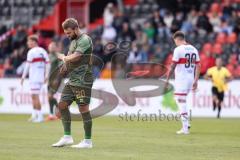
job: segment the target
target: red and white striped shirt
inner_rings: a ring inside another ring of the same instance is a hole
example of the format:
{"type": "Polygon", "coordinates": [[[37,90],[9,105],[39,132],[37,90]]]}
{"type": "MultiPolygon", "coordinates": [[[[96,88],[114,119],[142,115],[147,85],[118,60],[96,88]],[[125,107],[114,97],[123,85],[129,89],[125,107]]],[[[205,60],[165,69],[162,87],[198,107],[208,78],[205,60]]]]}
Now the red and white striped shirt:
{"type": "Polygon", "coordinates": [[[47,53],[46,50],[40,47],[35,47],[31,49],[30,49],[27,54],[27,63],[29,63],[29,78],[30,82],[36,82],[43,83],[45,78],[46,66],[47,63],[49,63],[49,58],[47,53]]]}
{"type": "Polygon", "coordinates": [[[175,80],[176,82],[181,81],[179,82],[186,80],[186,78],[190,79],[194,79],[194,73],[196,64],[200,62],[199,54],[197,50],[194,46],[188,44],[186,45],[181,45],[175,48],[173,55],[172,61],[177,64],[175,70],[175,80]]]}

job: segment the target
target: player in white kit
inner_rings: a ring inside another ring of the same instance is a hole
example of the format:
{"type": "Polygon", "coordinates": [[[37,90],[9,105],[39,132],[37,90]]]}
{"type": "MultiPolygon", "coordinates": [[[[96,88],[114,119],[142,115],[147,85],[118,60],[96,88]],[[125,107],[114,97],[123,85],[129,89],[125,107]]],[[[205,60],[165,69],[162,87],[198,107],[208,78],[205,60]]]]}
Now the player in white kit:
{"type": "Polygon", "coordinates": [[[187,103],[186,101],[188,93],[192,90],[196,90],[197,88],[198,81],[200,72],[200,60],[198,52],[196,48],[186,42],[184,33],[180,31],[178,31],[173,34],[173,39],[177,47],[175,49],[173,54],[172,63],[170,70],[167,77],[167,85],[169,80],[169,79],[173,72],[174,70],[175,72],[175,79],[174,86],[175,90],[174,93],[176,102],[180,110],[181,119],[182,123],[182,127],[181,130],[177,131],[177,134],[189,134],[189,117],[187,103]]]}
{"type": "Polygon", "coordinates": [[[27,60],[21,80],[21,85],[23,85],[24,80],[29,72],[29,80],[32,98],[33,109],[31,119],[30,117],[29,121],[36,122],[41,122],[44,120],[43,115],[41,112],[41,106],[40,102],[39,97],[40,92],[43,85],[45,83],[48,81],[48,75],[50,66],[49,63],[49,58],[47,52],[42,48],[38,46],[38,40],[37,36],[33,35],[32,35],[28,37],[27,44],[30,50],[28,51],[27,56],[27,60]]]}

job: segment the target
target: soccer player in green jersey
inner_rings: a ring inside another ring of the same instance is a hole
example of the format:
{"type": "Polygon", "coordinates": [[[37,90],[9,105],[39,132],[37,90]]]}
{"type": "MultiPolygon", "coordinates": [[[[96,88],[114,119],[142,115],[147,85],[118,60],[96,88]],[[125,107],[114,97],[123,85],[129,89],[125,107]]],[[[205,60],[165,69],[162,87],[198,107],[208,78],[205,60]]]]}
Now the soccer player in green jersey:
{"type": "Polygon", "coordinates": [[[71,117],[70,112],[68,108],[74,100],[78,104],[80,112],[82,116],[85,135],[84,139],[80,143],[76,145],[72,145],[71,147],[76,148],[92,148],[91,132],[92,130],[92,120],[89,109],[89,105],[91,96],[91,90],[93,82],[92,63],[92,56],[93,46],[91,38],[87,34],[81,33],[77,20],[70,18],[63,21],[62,25],[64,32],[71,41],[67,57],[62,54],[58,54],[58,58],[64,62],[64,64],[60,71],[63,75],[67,75],[70,79],[63,89],[60,101],[58,105],[58,108],[61,114],[62,122],[64,130],[64,136],[56,143],[51,146],[56,147],[60,147],[68,145],[73,144],[73,140],[71,134],[71,117]]]}
{"type": "MultiPolygon", "coordinates": [[[[54,113],[54,107],[57,107],[57,101],[54,95],[57,91],[61,83],[61,77],[59,76],[52,78],[49,79],[48,86],[48,98],[50,109],[50,113],[46,120],[49,121],[56,120],[57,118],[54,113]]],[[[59,66],[61,61],[59,59],[58,61],[57,54],[58,50],[56,42],[51,42],[48,47],[49,54],[50,68],[50,74],[54,74],[57,71],[58,67],[59,66]]]]}

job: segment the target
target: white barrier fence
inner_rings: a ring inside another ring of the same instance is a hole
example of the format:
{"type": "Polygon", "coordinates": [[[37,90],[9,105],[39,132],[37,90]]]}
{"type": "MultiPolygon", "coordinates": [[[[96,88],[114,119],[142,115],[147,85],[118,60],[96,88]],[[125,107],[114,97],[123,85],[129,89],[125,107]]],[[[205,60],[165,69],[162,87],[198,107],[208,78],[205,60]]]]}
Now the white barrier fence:
{"type": "MultiPolygon", "coordinates": [[[[31,99],[28,82],[26,81],[23,87],[21,87],[19,79],[0,79],[0,113],[31,113],[32,110],[31,99]]],[[[113,88],[111,80],[95,80],[93,88],[96,89],[103,90],[114,94],[118,97],[119,101],[118,106],[112,111],[107,115],[116,115],[120,116],[126,113],[129,114],[133,113],[136,114],[148,114],[171,113],[175,114],[176,112],[170,107],[162,107],[163,96],[148,98],[138,98],[137,101],[136,106],[129,106],[123,102],[119,96],[117,96],[115,89],[113,88]]],[[[212,110],[211,89],[211,83],[204,80],[200,80],[198,90],[195,94],[190,93],[188,97],[188,105],[192,110],[192,117],[216,117],[217,112],[212,110]]],[[[224,106],[222,110],[222,117],[240,117],[240,94],[239,90],[240,86],[240,81],[236,80],[229,83],[229,90],[225,94],[224,106]]],[[[40,98],[42,105],[42,109],[44,113],[49,113],[49,107],[47,99],[47,88],[46,86],[42,89],[40,98]]],[[[103,101],[93,98],[90,105],[92,109],[98,106],[103,101]]],[[[71,107],[71,112],[78,112],[77,106],[73,104],[71,107]]],[[[147,89],[150,87],[144,86],[140,89],[147,89]]],[[[59,97],[59,94],[56,96],[59,97]]]]}

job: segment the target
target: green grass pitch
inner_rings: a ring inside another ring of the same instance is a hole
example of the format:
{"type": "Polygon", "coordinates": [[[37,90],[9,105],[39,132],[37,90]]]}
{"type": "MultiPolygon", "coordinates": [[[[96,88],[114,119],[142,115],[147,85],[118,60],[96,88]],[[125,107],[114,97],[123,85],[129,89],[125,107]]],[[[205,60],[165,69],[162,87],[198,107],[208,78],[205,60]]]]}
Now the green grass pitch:
{"type": "MultiPolygon", "coordinates": [[[[204,119],[196,118],[192,120],[192,125],[191,134],[186,136],[182,135],[175,135],[175,131],[180,128],[180,122],[173,121],[171,122],[164,121],[152,122],[130,122],[123,121],[118,117],[103,117],[94,119],[93,132],[94,149],[73,149],[69,147],[55,148],[49,146],[58,140],[62,135],[61,121],[50,122],[46,122],[39,124],[35,124],[27,122],[28,115],[6,115],[2,114],[0,117],[0,160],[57,160],[61,159],[72,160],[155,160],[240,160],[240,119],[204,119]]],[[[83,135],[82,122],[73,122],[72,127],[73,136],[76,144],[82,139],[83,135]]]]}

